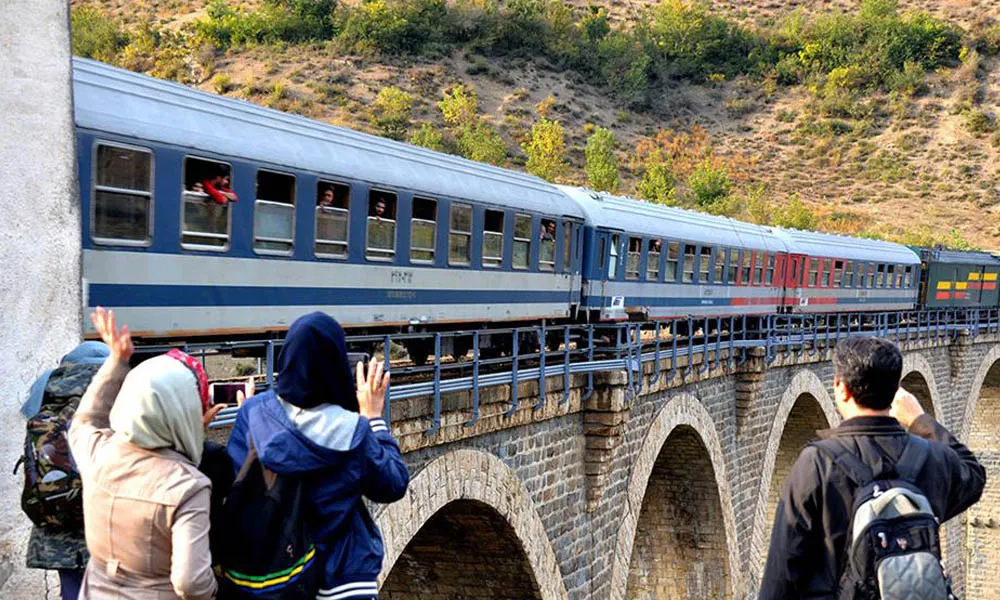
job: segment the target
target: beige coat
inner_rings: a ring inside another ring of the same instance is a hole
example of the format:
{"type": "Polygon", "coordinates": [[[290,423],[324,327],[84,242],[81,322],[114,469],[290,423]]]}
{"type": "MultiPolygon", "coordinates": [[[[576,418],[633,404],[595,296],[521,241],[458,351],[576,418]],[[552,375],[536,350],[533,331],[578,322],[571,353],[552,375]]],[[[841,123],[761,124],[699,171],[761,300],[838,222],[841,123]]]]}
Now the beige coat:
{"type": "Polygon", "coordinates": [[[80,403],[69,432],[71,449],[83,480],[83,499],[87,545],[91,555],[79,600],[127,599],[132,600],[209,600],[215,597],[217,584],[211,569],[209,538],[210,481],[184,455],[168,449],[146,450],[131,443],[109,430],[109,414],[129,367],[109,359],[98,372],[80,403]]]}

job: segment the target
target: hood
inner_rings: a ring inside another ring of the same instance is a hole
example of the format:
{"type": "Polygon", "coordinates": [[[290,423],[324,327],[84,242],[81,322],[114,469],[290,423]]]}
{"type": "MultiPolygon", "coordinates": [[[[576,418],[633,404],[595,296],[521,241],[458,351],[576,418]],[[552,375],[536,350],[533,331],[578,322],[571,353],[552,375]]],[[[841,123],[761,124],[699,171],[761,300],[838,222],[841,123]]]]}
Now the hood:
{"type": "Polygon", "coordinates": [[[331,317],[321,312],[314,312],[301,317],[294,322],[287,332],[277,363],[278,369],[277,393],[284,402],[300,408],[310,409],[326,404],[337,405],[349,411],[358,412],[359,408],[353,379],[350,372],[344,332],[338,323],[331,317]]]}
{"type": "Polygon", "coordinates": [[[334,404],[328,404],[312,409],[302,409],[283,400],[273,391],[267,391],[257,397],[259,401],[254,408],[248,412],[248,427],[262,464],[269,469],[280,474],[303,473],[333,466],[348,458],[351,452],[359,446],[363,437],[359,429],[360,415],[334,404]]]}

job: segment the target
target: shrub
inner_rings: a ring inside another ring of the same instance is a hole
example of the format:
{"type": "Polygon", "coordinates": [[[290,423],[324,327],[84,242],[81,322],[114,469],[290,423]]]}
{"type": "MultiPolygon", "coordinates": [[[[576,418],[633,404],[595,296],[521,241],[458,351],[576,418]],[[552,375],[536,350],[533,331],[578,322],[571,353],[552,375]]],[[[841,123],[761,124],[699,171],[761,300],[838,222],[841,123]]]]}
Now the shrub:
{"type": "Polygon", "coordinates": [[[219,94],[224,94],[233,89],[233,85],[229,76],[219,73],[212,77],[211,83],[214,91],[219,94]]]}
{"type": "Polygon", "coordinates": [[[109,63],[113,63],[119,50],[124,44],[126,39],[118,24],[95,8],[85,7],[74,7],[71,12],[71,41],[73,54],[109,63]]]}
{"type": "Polygon", "coordinates": [[[566,151],[563,127],[559,122],[543,118],[532,127],[528,140],[521,146],[527,156],[526,169],[531,173],[549,181],[554,181],[563,175],[566,169],[566,151]]]}
{"type": "Polygon", "coordinates": [[[637,195],[641,198],[661,204],[676,205],[676,180],[668,164],[664,162],[653,162],[646,165],[643,175],[636,188],[637,195]]]}
{"type": "Polygon", "coordinates": [[[601,40],[596,49],[597,60],[602,83],[607,86],[621,103],[631,108],[641,108],[648,105],[649,97],[649,76],[652,60],[639,43],[630,36],[619,33],[614,33],[601,40]]]}
{"type": "Polygon", "coordinates": [[[220,48],[273,43],[281,41],[294,43],[320,39],[329,39],[334,33],[333,17],[336,6],[336,0],[266,0],[260,7],[253,9],[235,9],[224,0],[213,0],[206,6],[206,17],[195,22],[194,29],[197,34],[220,48]]]}
{"type": "Polygon", "coordinates": [[[443,98],[438,104],[446,123],[453,127],[467,127],[475,124],[478,119],[478,98],[474,88],[459,84],[444,91],[443,98]]]}
{"type": "Polygon", "coordinates": [[[596,190],[613,192],[617,190],[620,177],[617,158],[615,154],[617,143],[611,131],[602,127],[596,127],[586,143],[585,154],[586,161],[585,170],[590,187],[596,190]]]}
{"type": "Polygon", "coordinates": [[[418,54],[445,40],[450,21],[445,0],[368,0],[353,7],[345,7],[341,12],[342,29],[336,37],[342,47],[350,51],[365,53],[398,54],[418,54]]]}
{"type": "Polygon", "coordinates": [[[721,201],[727,197],[732,187],[732,182],[726,169],[714,166],[709,159],[704,159],[688,177],[685,183],[687,188],[689,202],[701,208],[707,208],[721,201]]]}
{"type": "Polygon", "coordinates": [[[379,91],[374,103],[376,123],[386,137],[398,140],[403,140],[409,126],[413,104],[413,99],[411,95],[395,86],[389,86],[379,91]]]}
{"type": "Polygon", "coordinates": [[[980,109],[976,108],[966,110],[963,114],[964,123],[967,130],[973,135],[977,136],[993,132],[996,128],[995,120],[991,115],[980,109]]]}
{"type": "Polygon", "coordinates": [[[433,124],[424,122],[410,137],[408,142],[431,150],[440,151],[444,151],[444,142],[443,135],[433,124]]]}
{"type": "Polygon", "coordinates": [[[507,150],[505,142],[497,130],[484,121],[479,121],[473,124],[464,126],[461,131],[457,141],[458,149],[461,155],[469,159],[501,166],[507,162],[507,150]]]}
{"type": "Polygon", "coordinates": [[[775,211],[773,215],[772,222],[775,226],[787,228],[791,228],[803,230],[815,230],[818,220],[815,214],[807,208],[797,195],[793,194],[789,199],[785,206],[775,211]]]}

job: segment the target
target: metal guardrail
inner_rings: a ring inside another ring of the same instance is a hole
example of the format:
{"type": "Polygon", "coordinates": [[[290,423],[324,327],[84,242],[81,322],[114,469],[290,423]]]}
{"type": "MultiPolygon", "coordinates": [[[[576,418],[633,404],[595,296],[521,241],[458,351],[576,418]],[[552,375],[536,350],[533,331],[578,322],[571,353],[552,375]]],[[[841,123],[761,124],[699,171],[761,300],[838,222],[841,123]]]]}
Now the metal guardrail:
{"type": "MultiPolygon", "coordinates": [[[[382,347],[382,357],[388,369],[394,344],[423,339],[434,351],[432,363],[422,366],[395,367],[392,371],[420,381],[391,384],[386,396],[385,417],[389,422],[393,402],[430,396],[434,404],[427,435],[434,435],[441,426],[443,394],[471,391],[471,413],[465,427],[473,427],[480,419],[480,389],[506,385],[512,386],[508,417],[521,408],[517,383],[535,380],[539,385],[539,398],[533,409],[543,409],[547,397],[545,387],[547,378],[563,376],[562,405],[570,401],[571,377],[585,374],[584,403],[594,392],[594,373],[624,370],[630,392],[637,395],[647,386],[655,385],[663,375],[658,367],[646,381],[642,365],[686,356],[683,368],[673,359],[666,377],[673,378],[680,369],[685,377],[698,367],[703,373],[726,362],[729,367],[744,364],[751,348],[761,348],[768,365],[781,355],[816,353],[851,335],[875,335],[901,342],[932,339],[943,340],[965,333],[973,337],[986,332],[1000,334],[1000,310],[970,308],[871,313],[791,314],[754,317],[693,317],[664,321],[609,324],[544,326],[493,330],[403,334],[348,337],[348,346],[382,347]],[[442,341],[471,340],[471,351],[464,357],[442,357],[442,341]],[[504,338],[508,356],[489,358],[481,347],[485,336],[504,338]],[[695,356],[703,357],[699,366],[695,364],[695,356]]],[[[243,349],[263,350],[265,361],[265,389],[274,385],[274,360],[280,340],[194,344],[180,347],[204,360],[208,353],[227,353],[243,349]]],[[[231,407],[221,411],[211,425],[212,429],[234,424],[238,409],[231,407]]],[[[164,351],[171,346],[147,346],[137,350],[146,353],[164,351]]]]}

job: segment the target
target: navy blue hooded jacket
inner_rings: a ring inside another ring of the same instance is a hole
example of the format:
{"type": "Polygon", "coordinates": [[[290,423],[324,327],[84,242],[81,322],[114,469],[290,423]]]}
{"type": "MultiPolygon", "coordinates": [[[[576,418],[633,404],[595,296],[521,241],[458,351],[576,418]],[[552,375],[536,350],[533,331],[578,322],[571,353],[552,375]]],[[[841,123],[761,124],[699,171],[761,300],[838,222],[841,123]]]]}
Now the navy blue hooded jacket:
{"type": "Polygon", "coordinates": [[[397,445],[383,419],[367,419],[343,406],[358,406],[350,376],[342,330],[333,319],[319,312],[300,318],[290,329],[279,359],[279,383],[276,388],[250,398],[240,410],[227,447],[235,469],[241,467],[248,453],[248,440],[252,439],[262,465],[280,475],[300,476],[306,479],[313,516],[312,534],[325,567],[317,599],[324,600],[376,597],[377,577],[382,567],[383,545],[380,534],[361,498],[385,504],[402,499],[408,484],[408,472],[397,445]]]}

